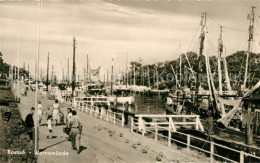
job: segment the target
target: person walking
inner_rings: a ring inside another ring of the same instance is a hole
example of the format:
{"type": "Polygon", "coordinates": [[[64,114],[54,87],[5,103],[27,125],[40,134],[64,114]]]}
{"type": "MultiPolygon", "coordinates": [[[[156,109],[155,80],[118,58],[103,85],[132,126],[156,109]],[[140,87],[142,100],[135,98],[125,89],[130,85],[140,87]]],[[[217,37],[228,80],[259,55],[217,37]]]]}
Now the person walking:
{"type": "Polygon", "coordinates": [[[59,118],[60,106],[58,103],[58,101],[59,100],[55,99],[55,104],[53,104],[53,112],[52,116],[54,121],[55,121],[55,127],[57,124],[57,122],[59,118]]]}
{"type": "Polygon", "coordinates": [[[34,123],[33,116],[35,109],[36,108],[32,107],[29,114],[26,116],[25,123],[27,130],[27,134],[28,134],[31,141],[31,145],[33,145],[33,135],[34,123]]]}
{"type": "Polygon", "coordinates": [[[38,100],[38,120],[39,124],[38,122],[39,126],[41,125],[42,115],[43,107],[40,100],[39,102],[38,100]]]}
{"type": "Polygon", "coordinates": [[[72,147],[73,151],[75,148],[79,154],[80,148],[79,150],[80,146],[79,144],[80,138],[80,134],[78,137],[77,135],[81,133],[82,129],[82,128],[81,124],[80,119],[77,115],[77,113],[74,109],[72,112],[72,118],[70,120],[69,124],[71,128],[71,130],[69,134],[69,135],[71,142],[72,147]],[[76,138],[77,136],[77,140],[76,138]],[[77,149],[76,147],[77,145],[77,149]]]}
{"type": "Polygon", "coordinates": [[[52,139],[53,138],[53,134],[52,121],[52,115],[48,115],[47,122],[48,126],[49,134],[47,137],[48,139],[52,139]]]}

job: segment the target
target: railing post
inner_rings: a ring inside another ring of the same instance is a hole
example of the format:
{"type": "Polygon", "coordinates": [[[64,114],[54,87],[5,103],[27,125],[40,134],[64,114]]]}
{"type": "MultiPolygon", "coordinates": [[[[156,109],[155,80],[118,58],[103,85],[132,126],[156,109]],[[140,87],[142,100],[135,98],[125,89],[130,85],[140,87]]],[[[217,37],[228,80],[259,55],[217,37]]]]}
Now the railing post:
{"type": "Polygon", "coordinates": [[[133,133],[134,123],[134,119],[135,118],[131,117],[131,130],[133,133]]]}
{"type": "Polygon", "coordinates": [[[122,127],[124,127],[124,123],[125,119],[124,118],[124,114],[120,115],[122,116],[122,127]]]}
{"type": "Polygon", "coordinates": [[[213,163],[214,159],[214,142],[211,142],[210,145],[210,162],[213,163]]]}
{"type": "Polygon", "coordinates": [[[95,116],[97,119],[97,107],[94,107],[95,116]]]}
{"type": "Polygon", "coordinates": [[[100,108],[100,119],[102,119],[102,108],[100,108]]]}
{"type": "Polygon", "coordinates": [[[145,131],[146,130],[142,129],[142,136],[145,136],[145,131]]]}
{"type": "Polygon", "coordinates": [[[141,131],[142,129],[142,119],[141,115],[138,119],[138,130],[141,131]]]}
{"type": "Polygon", "coordinates": [[[187,150],[189,154],[190,151],[190,134],[188,134],[187,137],[187,150]]]}
{"type": "Polygon", "coordinates": [[[108,121],[109,120],[108,117],[108,111],[106,109],[106,120],[108,121]]]}
{"type": "Polygon", "coordinates": [[[113,113],[113,121],[115,125],[116,123],[116,115],[114,111],[113,113]]]}
{"type": "Polygon", "coordinates": [[[244,163],[244,151],[240,151],[240,163],[244,163]]]}
{"type": "Polygon", "coordinates": [[[169,129],[168,136],[168,147],[171,147],[171,127],[169,123],[169,127],[168,131],[169,129]]]}
{"type": "Polygon", "coordinates": [[[198,118],[198,116],[196,116],[196,130],[200,129],[199,128],[199,124],[197,123],[199,123],[198,118]]]}
{"type": "Polygon", "coordinates": [[[90,115],[92,115],[92,106],[90,104],[90,115]]]}
{"type": "Polygon", "coordinates": [[[158,138],[158,126],[159,125],[155,124],[155,139],[157,142],[158,138]]]}

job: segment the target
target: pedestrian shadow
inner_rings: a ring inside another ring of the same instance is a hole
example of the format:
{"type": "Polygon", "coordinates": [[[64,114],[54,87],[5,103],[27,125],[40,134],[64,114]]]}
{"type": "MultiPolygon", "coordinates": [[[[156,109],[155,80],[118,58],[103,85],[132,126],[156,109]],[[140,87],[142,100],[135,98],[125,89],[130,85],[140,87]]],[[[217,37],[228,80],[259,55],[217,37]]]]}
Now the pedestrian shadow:
{"type": "Polygon", "coordinates": [[[40,152],[44,151],[49,148],[62,143],[67,141],[68,140],[65,140],[61,141],[51,145],[39,150],[40,152]]]}
{"type": "Polygon", "coordinates": [[[88,148],[84,146],[80,146],[80,148],[78,153],[79,155],[82,151],[87,149],[88,148]]]}

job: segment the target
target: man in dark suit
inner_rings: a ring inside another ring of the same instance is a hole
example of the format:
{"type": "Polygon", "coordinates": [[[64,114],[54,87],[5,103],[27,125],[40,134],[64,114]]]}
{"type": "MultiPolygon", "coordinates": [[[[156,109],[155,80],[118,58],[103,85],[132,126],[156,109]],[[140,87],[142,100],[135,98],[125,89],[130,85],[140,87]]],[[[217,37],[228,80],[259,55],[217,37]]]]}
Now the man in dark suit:
{"type": "Polygon", "coordinates": [[[25,124],[27,128],[27,132],[31,140],[32,143],[33,139],[33,135],[34,123],[33,116],[35,109],[36,108],[32,107],[30,113],[26,116],[25,123],[25,124]]]}

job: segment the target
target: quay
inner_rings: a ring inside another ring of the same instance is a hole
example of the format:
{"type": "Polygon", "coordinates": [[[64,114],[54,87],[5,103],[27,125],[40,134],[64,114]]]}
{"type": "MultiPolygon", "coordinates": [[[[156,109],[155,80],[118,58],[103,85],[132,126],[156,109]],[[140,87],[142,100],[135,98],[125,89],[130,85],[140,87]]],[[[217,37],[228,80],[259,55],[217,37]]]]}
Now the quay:
{"type": "MultiPolygon", "coordinates": [[[[152,139],[148,138],[136,133],[132,132],[129,128],[125,128],[120,125],[116,125],[90,115],[78,110],[77,111],[83,125],[83,132],[81,136],[81,151],[79,155],[75,151],[71,150],[71,145],[69,141],[67,141],[67,135],[62,130],[63,126],[53,126],[54,139],[47,139],[48,130],[46,126],[39,126],[39,148],[43,155],[38,155],[38,163],[66,162],[72,162],[76,160],[79,162],[157,162],[156,158],[162,153],[161,162],[176,162],[180,161],[187,162],[207,162],[210,160],[194,151],[188,154],[184,148],[180,150],[177,146],[167,147],[167,142],[157,142],[152,139]],[[56,156],[50,155],[46,152],[57,152],[67,152],[70,154],[63,156],[65,155],[56,156]],[[147,150],[147,153],[143,153],[143,149],[147,150]],[[111,132],[113,136],[109,136],[111,132]]],[[[19,109],[24,120],[30,109],[34,104],[34,92],[29,91],[27,96],[21,98],[21,102],[19,105],[19,109]]],[[[49,106],[53,106],[54,101],[50,100],[44,95],[39,95],[39,99],[42,103],[44,110],[49,106]]],[[[67,107],[72,107],[62,103],[61,111],[65,113],[67,107]]],[[[42,124],[46,123],[44,115],[42,124]]]]}

